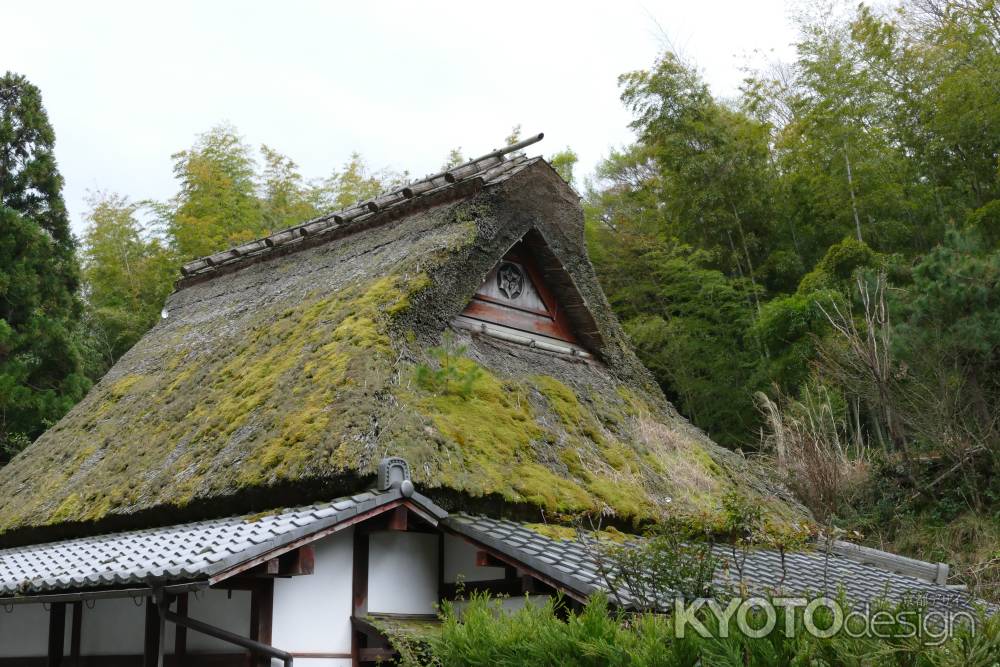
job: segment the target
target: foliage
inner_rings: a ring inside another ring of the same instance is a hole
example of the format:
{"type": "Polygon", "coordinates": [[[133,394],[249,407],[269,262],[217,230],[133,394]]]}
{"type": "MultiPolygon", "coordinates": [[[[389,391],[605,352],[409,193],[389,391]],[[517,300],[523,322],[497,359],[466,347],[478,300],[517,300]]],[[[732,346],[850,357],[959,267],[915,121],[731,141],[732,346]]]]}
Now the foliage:
{"type": "Polygon", "coordinates": [[[817,343],[829,333],[831,327],[823,309],[845,300],[843,295],[833,290],[823,290],[778,297],[762,305],[758,318],[752,325],[751,332],[768,353],[758,363],[758,387],[775,388],[780,392],[795,394],[809,382],[812,373],[811,362],[817,357],[817,343]]]}
{"type": "Polygon", "coordinates": [[[548,160],[551,165],[564,180],[572,186],[574,182],[574,169],[579,159],[577,154],[568,145],[566,148],[552,155],[548,160]]]}
{"type": "Polygon", "coordinates": [[[174,174],[181,188],[171,203],[169,229],[181,257],[186,260],[210,254],[264,235],[268,231],[260,202],[256,196],[255,172],[256,163],[250,147],[231,125],[219,125],[201,135],[191,148],[174,154],[174,174]]]}
{"type": "Polygon", "coordinates": [[[342,209],[377,195],[385,188],[404,182],[406,175],[386,170],[372,171],[362,156],[355,151],[340,170],[323,179],[307,183],[293,160],[267,145],[260,146],[263,165],[260,169],[252,148],[232,126],[220,125],[199,136],[192,148],[174,154],[174,173],[180,189],[172,200],[156,207],[164,221],[170,243],[183,261],[213,253],[265,235],[277,229],[305,221],[322,213],[342,209]]]}
{"type": "Polygon", "coordinates": [[[736,446],[757,419],[751,396],[756,383],[757,341],[750,336],[749,326],[753,318],[752,287],[748,282],[729,280],[721,271],[709,267],[709,254],[684,247],[665,248],[645,234],[631,229],[624,220],[616,231],[599,222],[588,230],[592,244],[602,243],[604,250],[593,255],[596,268],[607,278],[602,286],[644,364],[653,371],[665,392],[688,417],[707,430],[717,442],[736,446]]]}
{"type": "Polygon", "coordinates": [[[432,645],[433,640],[440,635],[440,625],[432,619],[399,617],[371,617],[367,619],[387,639],[390,646],[399,653],[396,663],[402,667],[427,667],[440,666],[441,662],[434,653],[432,645]]]}
{"type": "MultiPolygon", "coordinates": [[[[431,641],[437,663],[447,667],[462,665],[545,665],[685,667],[699,664],[713,667],[774,666],[878,665],[888,667],[957,667],[961,666],[992,667],[1000,647],[1000,619],[980,617],[974,633],[969,627],[958,627],[954,635],[939,645],[929,636],[883,639],[861,633],[855,624],[850,635],[844,632],[829,640],[816,637],[805,630],[803,615],[776,604],[775,630],[762,638],[748,636],[735,624],[735,614],[725,627],[704,608],[697,616],[711,636],[704,638],[689,630],[681,636],[670,616],[647,614],[629,615],[611,609],[606,598],[594,595],[581,610],[571,610],[568,602],[558,599],[529,600],[527,605],[510,613],[502,609],[500,600],[476,594],[461,608],[449,603],[442,610],[443,628],[440,636],[431,641]]],[[[885,635],[901,635],[907,629],[897,622],[879,627],[885,635]]],[[[905,604],[894,607],[881,607],[888,612],[917,612],[918,606],[905,604]]],[[[765,622],[760,612],[749,614],[750,627],[760,627],[765,622]]],[[[815,627],[828,628],[829,618],[817,613],[815,627]]]]}
{"type": "Polygon", "coordinates": [[[83,374],[83,362],[78,338],[80,306],[76,293],[79,283],[79,269],[62,194],[63,180],[57,169],[53,152],[55,136],[42,103],[40,91],[24,77],[9,72],[0,78],[0,263],[0,462],[5,461],[62,416],[85,392],[89,385],[83,374]]]}
{"type": "Polygon", "coordinates": [[[318,199],[320,195],[316,188],[308,187],[298,170],[298,166],[292,159],[263,144],[260,148],[264,163],[263,168],[257,179],[264,226],[269,230],[281,229],[304,221],[316,216],[320,212],[318,199]]]}
{"type": "Polygon", "coordinates": [[[853,287],[853,278],[859,269],[874,269],[880,266],[879,257],[864,242],[849,238],[846,238],[840,242],[830,246],[812,270],[803,277],[799,284],[798,294],[806,294],[822,290],[837,290],[848,293],[853,287]]]}
{"type": "Polygon", "coordinates": [[[180,190],[169,202],[135,201],[112,192],[92,195],[80,257],[83,267],[82,295],[85,303],[80,339],[90,379],[98,379],[158,320],[164,301],[172,289],[181,263],[197,256],[214,252],[374,196],[390,184],[400,182],[406,175],[384,170],[372,172],[358,152],[341,169],[325,179],[306,181],[293,160],[265,144],[260,147],[260,160],[232,126],[220,125],[201,135],[191,149],[174,154],[174,171],[180,190]]]}
{"type": "Polygon", "coordinates": [[[667,52],[648,69],[621,77],[622,100],[632,112],[637,142],[609,153],[586,190],[587,241],[602,285],[647,366],[683,414],[730,447],[763,448],[785,479],[825,521],[868,529],[870,541],[891,549],[893,536],[907,534],[914,517],[940,513],[943,529],[969,513],[995,525],[1000,506],[995,481],[1000,462],[998,341],[996,255],[1000,241],[1000,25],[994,0],[905,0],[890,11],[862,5],[845,12],[816,5],[801,11],[795,60],[750,72],[737,99],[716,99],[694,66],[667,52]],[[755,394],[764,410],[756,412],[746,398],[755,394]],[[673,272],[680,254],[688,266],[673,272]]]}
{"type": "Polygon", "coordinates": [[[465,357],[466,346],[457,344],[453,334],[449,331],[444,334],[442,346],[430,348],[428,352],[437,362],[436,368],[425,364],[418,364],[415,369],[415,380],[420,387],[428,391],[441,394],[451,394],[465,399],[470,397],[475,383],[482,376],[482,369],[477,365],[463,364],[459,361],[465,357]]]}
{"type": "Polygon", "coordinates": [[[828,524],[835,516],[842,516],[849,511],[860,487],[869,482],[870,454],[862,441],[852,437],[853,427],[843,406],[838,404],[841,396],[823,385],[815,385],[804,389],[800,399],[786,399],[780,404],[761,392],[756,396],[766,419],[766,449],[772,453],[781,475],[822,524],[828,524]]]}
{"type": "Polygon", "coordinates": [[[446,171],[463,163],[466,161],[461,151],[461,147],[457,147],[450,150],[446,159],[441,168],[442,171],[446,171]]]}
{"type": "Polygon", "coordinates": [[[341,169],[315,186],[319,210],[324,211],[340,210],[356,203],[376,196],[383,190],[406,181],[406,174],[384,169],[373,172],[360,153],[354,152],[341,169]]]}
{"type": "Polygon", "coordinates": [[[626,601],[636,609],[653,611],[668,607],[676,596],[688,600],[711,596],[713,575],[720,561],[713,553],[711,541],[700,540],[683,526],[665,522],[643,540],[641,544],[604,542],[597,545],[602,573],[614,599],[621,606],[626,601]]]}
{"type": "Polygon", "coordinates": [[[97,193],[91,197],[81,253],[86,305],[86,326],[97,358],[90,377],[99,377],[159,319],[165,298],[172,289],[177,265],[176,255],[164,240],[143,227],[138,218],[144,206],[119,195],[108,193],[97,193]]]}
{"type": "Polygon", "coordinates": [[[651,70],[628,73],[620,78],[623,102],[635,113],[632,124],[645,148],[643,152],[655,169],[651,184],[666,215],[667,229],[659,230],[665,239],[674,238],[708,251],[716,267],[727,273],[734,272],[752,282],[773,236],[771,203],[775,182],[768,149],[767,125],[715,101],[694,68],[668,52],[659,59],[651,70]]]}

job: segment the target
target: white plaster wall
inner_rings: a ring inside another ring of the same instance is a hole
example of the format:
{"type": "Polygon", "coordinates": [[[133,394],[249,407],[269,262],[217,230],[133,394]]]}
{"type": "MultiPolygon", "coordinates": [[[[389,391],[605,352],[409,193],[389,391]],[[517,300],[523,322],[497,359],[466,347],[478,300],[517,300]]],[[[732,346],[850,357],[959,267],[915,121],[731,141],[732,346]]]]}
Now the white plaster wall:
{"type": "MultiPolygon", "coordinates": [[[[145,620],[145,607],[136,605],[131,598],[96,600],[92,610],[85,605],[83,609],[81,633],[81,654],[86,655],[142,655],[145,620]]],[[[250,630],[250,593],[246,591],[233,591],[231,599],[227,590],[209,590],[189,594],[188,615],[194,618],[247,637],[250,630]]],[[[233,653],[242,652],[241,648],[188,629],[187,638],[188,651],[192,653],[233,653]]],[[[169,622],[165,624],[164,647],[167,654],[172,653],[174,645],[175,625],[169,622]]]]}
{"type": "MultiPolygon", "coordinates": [[[[314,574],[275,580],[272,628],[272,644],[281,650],[306,653],[350,653],[351,639],[353,548],[353,528],[347,528],[314,543],[315,553],[314,574]]],[[[311,667],[339,667],[350,664],[350,659],[322,658],[309,659],[296,657],[295,663],[311,667]]]]}
{"type": "Polygon", "coordinates": [[[83,604],[81,624],[81,655],[141,655],[143,651],[145,619],[145,603],[138,606],[132,598],[116,598],[112,599],[99,599],[91,602],[93,609],[83,604]]]}
{"type": "Polygon", "coordinates": [[[368,611],[375,613],[425,614],[435,614],[438,591],[438,538],[436,534],[396,531],[374,532],[370,537],[368,587],[368,611]]]}
{"type": "Polygon", "coordinates": [[[460,538],[452,535],[444,535],[444,582],[455,583],[460,575],[465,582],[495,580],[505,578],[505,568],[495,567],[480,567],[475,564],[477,548],[460,538]]]}
{"type": "MultiPolygon", "coordinates": [[[[190,592],[188,602],[188,616],[247,638],[250,634],[251,593],[247,591],[231,591],[221,590],[209,589],[196,594],[190,592]]],[[[234,653],[243,652],[242,648],[189,629],[187,633],[187,649],[189,653],[234,653]]],[[[171,653],[173,649],[174,624],[168,622],[166,650],[171,653]]]]}
{"type": "MultiPolygon", "coordinates": [[[[49,614],[41,604],[15,604],[9,613],[0,608],[0,657],[20,657],[43,656],[47,655],[47,645],[49,614]]],[[[69,614],[67,614],[67,628],[69,624],[69,614]]]]}

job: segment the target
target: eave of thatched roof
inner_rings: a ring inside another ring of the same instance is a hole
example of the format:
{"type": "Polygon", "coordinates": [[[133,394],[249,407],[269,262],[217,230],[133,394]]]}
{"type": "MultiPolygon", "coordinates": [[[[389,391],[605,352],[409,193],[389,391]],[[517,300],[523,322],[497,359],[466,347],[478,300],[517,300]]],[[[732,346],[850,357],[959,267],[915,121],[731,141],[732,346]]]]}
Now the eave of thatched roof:
{"type": "Polygon", "coordinates": [[[397,454],[411,462],[415,481],[443,506],[531,517],[602,513],[620,522],[653,521],[667,511],[707,523],[722,521],[722,497],[735,490],[765,505],[772,517],[801,517],[793,502],[742,458],[717,446],[673,410],[635,357],[609,309],[586,255],[578,197],[543,160],[520,160],[498,180],[457,180],[450,191],[425,198],[423,206],[394,214],[389,206],[353,230],[335,229],[263,252],[214,262],[210,271],[192,270],[166,304],[167,316],[118,362],[81,403],[0,472],[0,543],[8,544],[115,528],[146,526],[328,499],[367,486],[380,457],[397,454]],[[467,395],[430,389],[418,382],[419,368],[436,364],[429,352],[505,251],[527,235],[554,291],[573,311],[573,324],[597,361],[568,358],[456,330],[455,365],[478,376],[467,395]]]}

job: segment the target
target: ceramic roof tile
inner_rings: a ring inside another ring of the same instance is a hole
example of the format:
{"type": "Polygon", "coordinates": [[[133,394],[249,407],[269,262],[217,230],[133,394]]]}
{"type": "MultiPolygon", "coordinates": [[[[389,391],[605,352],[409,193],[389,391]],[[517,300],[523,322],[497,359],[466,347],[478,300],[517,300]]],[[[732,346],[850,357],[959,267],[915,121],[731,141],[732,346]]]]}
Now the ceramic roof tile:
{"type": "MultiPolygon", "coordinates": [[[[334,525],[357,513],[358,500],[350,498],[340,498],[331,502],[281,511],[263,516],[234,517],[96,536],[0,550],[0,597],[53,592],[68,589],[99,586],[167,583],[173,580],[206,579],[291,541],[334,525]]],[[[357,496],[366,506],[377,507],[403,497],[396,489],[385,492],[366,492],[357,496]]],[[[421,496],[421,504],[427,504],[436,515],[444,512],[421,496]]]]}
{"type": "MultiPolygon", "coordinates": [[[[906,598],[923,599],[930,607],[969,609],[974,601],[967,593],[915,577],[895,573],[842,555],[817,551],[786,554],[784,568],[780,553],[772,550],[751,550],[745,556],[737,554],[742,566],[737,569],[730,546],[717,546],[715,550],[720,562],[715,578],[716,587],[731,587],[741,582],[738,571],[742,570],[742,581],[752,592],[791,595],[825,595],[836,597],[842,592],[853,605],[884,599],[895,604],[906,598]]],[[[486,546],[518,560],[525,565],[582,595],[608,587],[596,561],[593,543],[585,543],[581,538],[558,540],[542,535],[522,524],[457,513],[444,520],[446,525],[486,546]]]]}

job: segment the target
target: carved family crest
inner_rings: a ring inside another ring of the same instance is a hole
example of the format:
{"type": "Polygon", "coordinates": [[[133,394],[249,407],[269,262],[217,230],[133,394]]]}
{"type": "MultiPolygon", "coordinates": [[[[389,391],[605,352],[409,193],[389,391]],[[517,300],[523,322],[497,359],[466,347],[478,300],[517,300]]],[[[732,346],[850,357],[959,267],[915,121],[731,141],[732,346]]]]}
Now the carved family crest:
{"type": "Polygon", "coordinates": [[[501,293],[509,299],[513,300],[520,296],[524,289],[524,275],[520,267],[510,262],[503,262],[497,272],[497,286],[501,293]]]}

